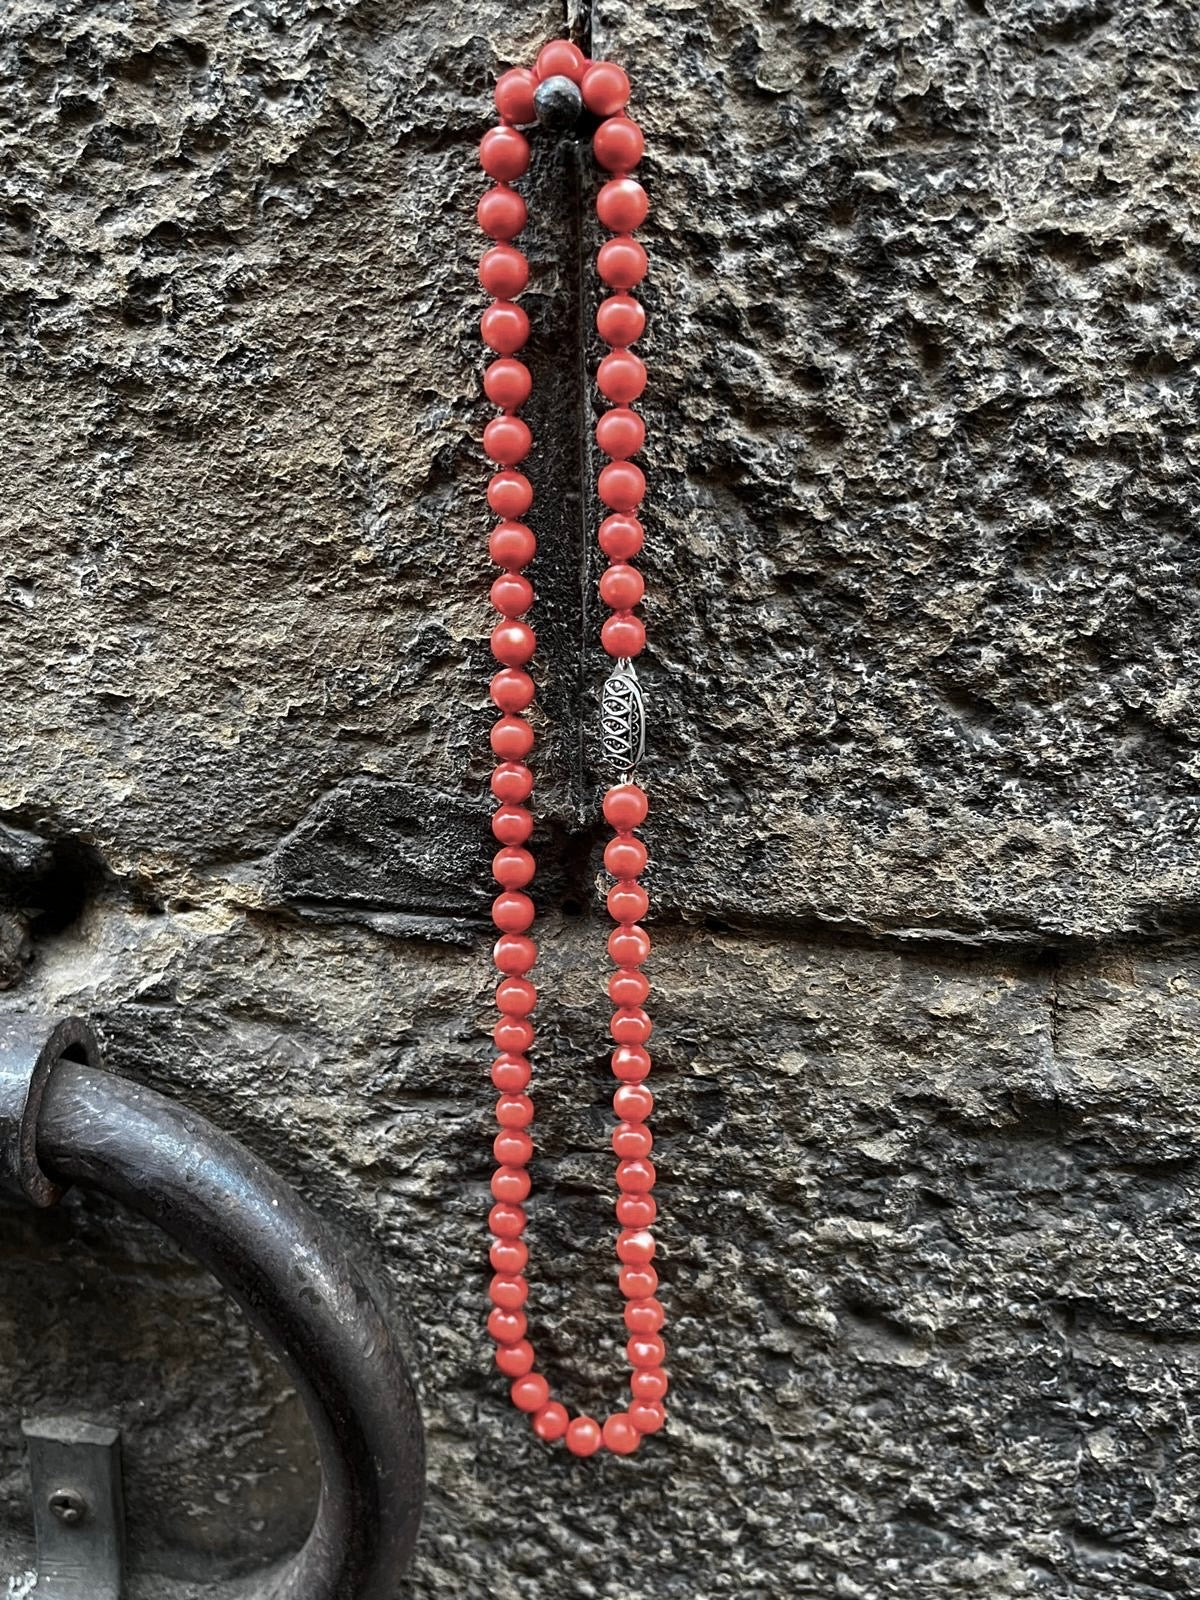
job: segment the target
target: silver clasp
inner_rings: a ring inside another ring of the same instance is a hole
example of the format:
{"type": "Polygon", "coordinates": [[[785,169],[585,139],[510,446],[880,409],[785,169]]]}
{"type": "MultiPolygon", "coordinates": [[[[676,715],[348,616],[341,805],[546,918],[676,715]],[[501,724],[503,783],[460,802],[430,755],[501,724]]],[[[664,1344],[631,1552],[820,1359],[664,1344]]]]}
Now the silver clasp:
{"type": "Polygon", "coordinates": [[[645,751],[645,704],[637,674],[630,658],[618,658],[616,665],[604,683],[601,698],[601,734],[604,759],[624,778],[630,778],[643,759],[645,751]]]}

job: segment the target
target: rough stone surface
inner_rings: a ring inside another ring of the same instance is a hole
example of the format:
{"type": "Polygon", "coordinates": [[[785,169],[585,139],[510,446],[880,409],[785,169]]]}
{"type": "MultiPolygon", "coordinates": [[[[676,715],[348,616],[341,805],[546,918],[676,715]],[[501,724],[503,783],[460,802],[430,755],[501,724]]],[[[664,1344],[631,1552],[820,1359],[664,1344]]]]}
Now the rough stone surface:
{"type": "MultiPolygon", "coordinates": [[[[0,19],[0,386],[7,440],[0,526],[4,764],[0,772],[0,982],[11,1006],[87,1009],[115,1067],[182,1096],[273,1161],[335,1223],[393,1310],[421,1383],[430,1447],[430,1501],[416,1568],[396,1592],[420,1599],[927,1600],[978,1595],[1157,1600],[1200,1590],[1192,1517],[1200,1488],[1197,1236],[1197,564],[1196,4],[1053,0],[842,0],[793,6],[602,0],[576,21],[630,68],[651,152],[648,614],[659,1161],[674,1397],[670,1432],[633,1461],[572,1462],[535,1444],[505,1401],[481,1327],[489,1144],[484,533],[474,149],[494,76],[564,27],[552,6],[287,0],[10,0],[0,19]]],[[[213,1597],[302,1538],[316,1490],[302,1413],[275,1365],[207,1278],[115,1209],[77,1196],[46,1217],[0,1213],[0,1578],[27,1564],[29,1516],[17,1421],[33,1409],[115,1414],[125,1426],[137,1600],[213,1597]]],[[[542,762],[539,769],[544,969],[533,1320],[550,1376],[575,1405],[608,1408],[620,1397],[591,734],[597,676],[594,514],[573,467],[585,418],[568,353],[595,288],[576,251],[596,243],[569,148],[541,143],[531,183],[542,762]]]]}

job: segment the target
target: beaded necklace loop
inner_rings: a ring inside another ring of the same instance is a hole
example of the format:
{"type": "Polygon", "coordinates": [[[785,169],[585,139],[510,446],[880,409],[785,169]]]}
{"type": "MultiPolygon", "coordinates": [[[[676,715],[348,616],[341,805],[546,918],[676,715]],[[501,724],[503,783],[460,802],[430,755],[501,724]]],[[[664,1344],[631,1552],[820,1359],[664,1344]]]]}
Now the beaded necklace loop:
{"type": "Polygon", "coordinates": [[[645,645],[645,628],[635,613],[645,582],[631,561],[643,547],[643,526],[636,516],[646,483],[632,457],[643,448],[645,425],[632,406],[645,388],[646,368],[631,348],[643,332],[646,313],[632,293],[648,268],[645,251],[632,235],[648,214],[646,190],[630,175],[644,153],[641,129],[626,115],[629,79],[615,62],[588,60],[576,45],[560,39],[543,46],[533,68],[505,71],[494,89],[500,120],[480,141],[480,164],[495,184],[478,201],[477,220],[492,242],[482,258],[478,276],[493,300],[481,317],[482,338],[494,355],[483,376],[484,392],[500,412],[483,429],[484,449],[496,468],[486,494],[498,521],[489,538],[489,553],[501,572],[490,588],[491,601],[501,618],[491,632],[491,650],[499,665],[489,690],[500,715],[491,730],[495,839],[494,962],[500,973],[492,1082],[498,1091],[494,1156],[489,1330],[515,1406],[530,1415],[535,1435],[585,1457],[605,1448],[624,1456],[665,1424],[664,1311],[656,1295],[652,1138],[647,1122],[655,1101],[648,1087],[650,1019],[643,1008],[650,986],[642,971],[651,943],[641,923],[649,904],[640,882],[648,854],[637,833],[647,814],[647,796],[634,779],[645,741],[642,700],[633,661],[645,645]],[[527,669],[537,642],[526,616],[534,591],[522,571],[535,554],[536,538],[524,520],[533,500],[532,485],[519,468],[533,446],[529,428],[517,414],[532,390],[531,374],[517,355],[529,338],[529,319],[517,300],[529,281],[528,260],[511,242],[528,221],[525,200],[511,185],[529,169],[530,145],[519,125],[570,126],[582,108],[601,119],[591,142],[599,166],[610,175],[596,194],[596,215],[612,235],[597,252],[597,274],[610,292],[597,308],[596,328],[609,350],[597,366],[596,383],[610,405],[596,424],[595,439],[608,462],[598,474],[598,496],[608,511],[597,532],[609,561],[598,590],[611,612],[600,630],[601,645],[616,663],[601,696],[604,756],[620,779],[603,796],[603,814],[613,830],[603,860],[614,881],[609,890],[612,1020],[616,1167],[619,1277],[631,1373],[629,1405],[600,1424],[552,1399],[527,1336],[525,1230],[534,1107],[528,1091],[536,989],[528,976],[536,961],[533,901],[526,892],[536,868],[530,851],[533,729],[526,717],[536,690],[527,669]]]}

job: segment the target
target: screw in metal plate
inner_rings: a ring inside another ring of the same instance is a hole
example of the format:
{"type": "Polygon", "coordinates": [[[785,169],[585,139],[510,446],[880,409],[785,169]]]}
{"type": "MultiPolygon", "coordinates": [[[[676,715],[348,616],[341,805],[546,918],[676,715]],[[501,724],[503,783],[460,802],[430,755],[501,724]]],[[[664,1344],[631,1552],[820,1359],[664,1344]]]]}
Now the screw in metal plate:
{"type": "Polygon", "coordinates": [[[83,1496],[73,1489],[60,1489],[51,1494],[48,1502],[50,1510],[57,1520],[68,1526],[78,1525],[85,1519],[88,1508],[83,1496]]]}

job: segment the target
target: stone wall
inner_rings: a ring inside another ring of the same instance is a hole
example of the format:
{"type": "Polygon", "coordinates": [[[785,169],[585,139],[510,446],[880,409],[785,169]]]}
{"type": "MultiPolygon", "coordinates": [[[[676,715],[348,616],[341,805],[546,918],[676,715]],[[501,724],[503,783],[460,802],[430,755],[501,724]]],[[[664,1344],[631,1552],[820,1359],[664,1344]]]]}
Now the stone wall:
{"type": "MultiPolygon", "coordinates": [[[[574,1461],[538,1446],[507,1405],[482,1327],[489,1144],[486,610],[475,151],[495,75],[565,27],[550,5],[378,0],[9,0],[0,17],[0,399],[6,424],[0,551],[4,759],[0,779],[0,971],[10,1005],[84,1009],[102,1029],[111,1065],[189,1101],[271,1160],[334,1222],[394,1307],[420,1381],[430,1445],[430,1505],[408,1594],[426,1600],[1054,1597],[1150,1600],[1200,1589],[1196,1130],[1200,1080],[1196,330],[1198,7],[1189,0],[811,0],[802,4],[601,0],[572,20],[629,67],[650,153],[647,623],[662,1256],[674,1378],[670,1431],[632,1460],[574,1461]]],[[[296,1397],[208,1279],[115,1209],[76,1198],[46,1218],[1,1217],[0,1537],[17,1561],[29,1514],[17,1419],[38,1406],[115,1413],[125,1424],[139,1599],[206,1594],[302,1537],[314,1479],[296,1397]]],[[[551,1378],[575,1405],[611,1408],[621,1391],[611,1219],[597,787],[578,719],[595,717],[598,606],[570,455],[585,418],[560,353],[580,319],[574,166],[561,147],[539,149],[531,186],[540,604],[543,1011],[533,1321],[551,1378]]]]}

